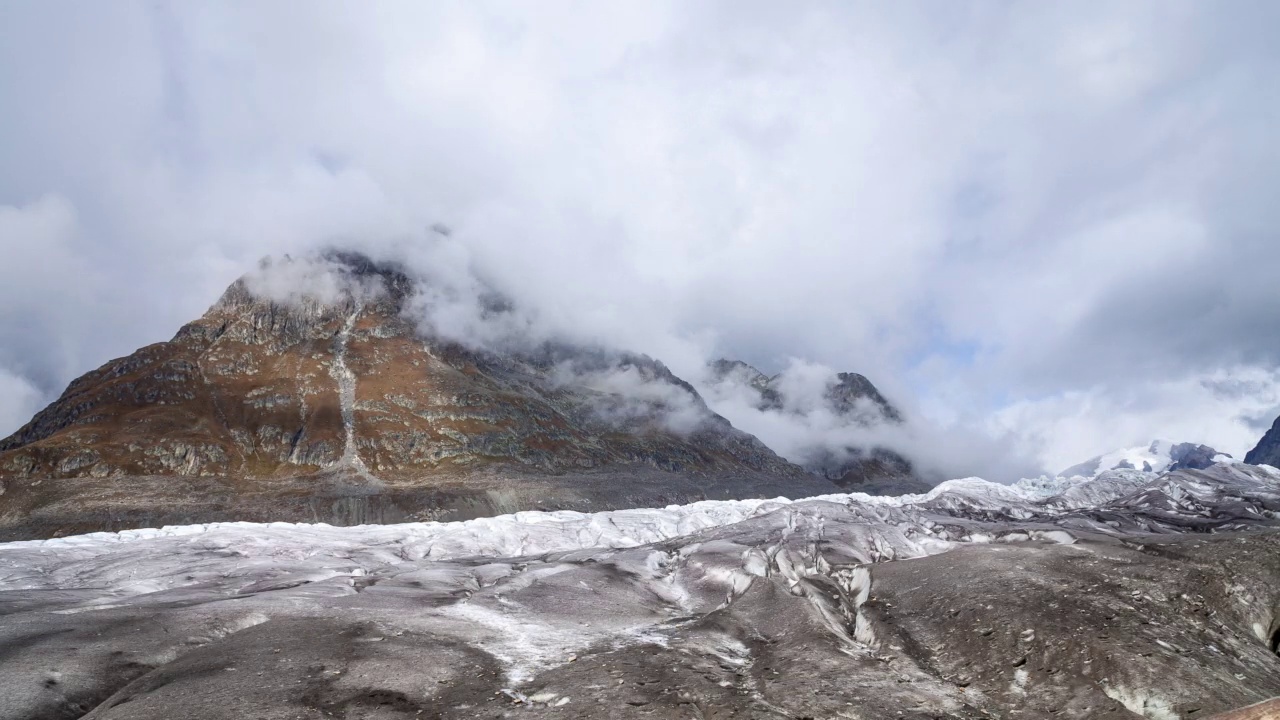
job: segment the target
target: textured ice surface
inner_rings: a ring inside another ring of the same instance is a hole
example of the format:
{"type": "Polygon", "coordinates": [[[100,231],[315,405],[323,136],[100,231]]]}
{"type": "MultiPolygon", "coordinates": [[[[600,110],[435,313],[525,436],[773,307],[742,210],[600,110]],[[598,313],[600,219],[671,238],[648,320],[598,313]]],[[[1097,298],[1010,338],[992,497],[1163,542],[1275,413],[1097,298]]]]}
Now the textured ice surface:
{"type": "MultiPolygon", "coordinates": [[[[857,493],[828,495],[794,501],[785,498],[698,502],[686,505],[592,513],[531,511],[465,521],[341,527],[319,524],[225,522],[135,530],[0,544],[0,589],[98,588],[133,595],[206,581],[207,576],[253,578],[288,567],[307,581],[426,562],[478,557],[511,558],[599,548],[630,548],[688,536],[773,514],[775,523],[795,512],[825,505],[840,506],[845,520],[859,526],[859,552],[868,557],[887,554],[912,556],[947,549],[952,542],[990,541],[1000,529],[943,528],[946,520],[975,518],[1051,522],[1074,519],[1078,525],[1116,501],[1123,501],[1128,524],[1150,529],[1160,525],[1162,515],[1175,526],[1208,521],[1225,506],[1232,513],[1210,527],[1270,520],[1275,514],[1231,492],[1273,497],[1280,472],[1264,466],[1243,471],[1224,463],[1213,477],[1190,473],[1161,475],[1129,470],[1106,471],[1094,479],[1040,478],[1003,486],[976,477],[947,481],[925,494],[884,497],[857,493]]],[[[1002,532],[1017,539],[1028,533],[1002,532]]],[[[1104,521],[1091,529],[1108,531],[1104,521]]]]}
{"type": "Polygon", "coordinates": [[[680,506],[595,513],[532,512],[461,522],[366,526],[222,523],[96,534],[0,546],[0,718],[78,717],[93,709],[93,718],[492,717],[514,709],[566,717],[995,717],[1108,717],[1198,717],[1280,693],[1280,660],[1273,650],[1280,612],[1280,552],[1272,527],[1280,510],[1280,471],[1224,463],[1208,470],[1159,474],[1125,470],[1103,473],[1093,480],[1045,478],[1001,486],[975,478],[950,481],[925,494],[892,498],[850,494],[795,500],[707,501],[680,506]]]}

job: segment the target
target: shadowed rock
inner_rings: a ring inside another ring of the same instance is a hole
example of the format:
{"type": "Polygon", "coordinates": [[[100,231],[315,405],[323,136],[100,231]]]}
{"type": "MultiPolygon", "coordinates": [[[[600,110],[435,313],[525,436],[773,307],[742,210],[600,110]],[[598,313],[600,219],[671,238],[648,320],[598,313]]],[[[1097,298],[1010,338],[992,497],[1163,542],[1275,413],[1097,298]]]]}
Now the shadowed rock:
{"type": "Polygon", "coordinates": [[[1259,441],[1258,445],[1246,454],[1245,462],[1252,464],[1264,464],[1274,466],[1280,466],[1280,418],[1277,419],[1272,426],[1259,441]]]}

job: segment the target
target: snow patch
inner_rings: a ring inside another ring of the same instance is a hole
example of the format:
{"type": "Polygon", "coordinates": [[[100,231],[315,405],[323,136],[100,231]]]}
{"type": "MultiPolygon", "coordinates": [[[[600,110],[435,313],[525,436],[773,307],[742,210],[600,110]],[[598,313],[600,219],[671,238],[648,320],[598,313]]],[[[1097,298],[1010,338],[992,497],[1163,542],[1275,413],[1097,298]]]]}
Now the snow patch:
{"type": "Polygon", "coordinates": [[[1112,699],[1120,703],[1131,712],[1151,720],[1180,720],[1180,716],[1172,710],[1172,704],[1168,699],[1139,690],[1125,688],[1121,686],[1110,686],[1104,685],[1103,689],[1105,694],[1112,699]]]}
{"type": "Polygon", "coordinates": [[[368,475],[368,470],[358,452],[356,445],[354,429],[354,415],[356,376],[346,364],[346,351],[352,329],[362,309],[362,304],[357,300],[352,311],[335,337],[333,344],[333,361],[329,372],[337,383],[341,418],[344,429],[344,450],[340,465],[350,468],[363,475],[368,475]]]}

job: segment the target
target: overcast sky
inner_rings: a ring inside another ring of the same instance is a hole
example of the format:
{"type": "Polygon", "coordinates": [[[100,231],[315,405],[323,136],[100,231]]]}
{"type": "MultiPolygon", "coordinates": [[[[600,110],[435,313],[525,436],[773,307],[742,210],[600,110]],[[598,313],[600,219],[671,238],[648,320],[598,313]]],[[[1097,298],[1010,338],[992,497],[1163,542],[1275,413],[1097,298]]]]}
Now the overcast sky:
{"type": "Polygon", "coordinates": [[[980,432],[1053,471],[1107,450],[1159,437],[1208,443],[1239,457],[1280,412],[1280,43],[1280,3],[1207,2],[635,3],[132,3],[121,1],[0,3],[0,435],[15,429],[82,372],[172,334],[262,256],[338,242],[429,241],[433,223],[447,224],[468,265],[550,318],[651,355],[688,374],[706,357],[727,354],[776,372],[799,360],[867,374],[894,400],[941,426],[980,432]]]}

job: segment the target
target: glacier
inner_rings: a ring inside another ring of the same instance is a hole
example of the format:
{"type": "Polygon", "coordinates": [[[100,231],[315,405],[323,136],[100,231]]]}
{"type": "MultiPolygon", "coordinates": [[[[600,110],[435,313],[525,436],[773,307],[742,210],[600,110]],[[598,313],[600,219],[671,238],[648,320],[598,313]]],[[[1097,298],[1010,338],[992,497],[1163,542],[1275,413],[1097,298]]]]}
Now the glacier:
{"type": "Polygon", "coordinates": [[[458,522],[344,527],[282,523],[208,523],[0,544],[0,718],[501,717],[513,712],[560,717],[1117,717],[1200,717],[1280,695],[1280,536],[1280,470],[1222,462],[1208,469],[1162,473],[1115,469],[1091,478],[1039,478],[1002,486],[975,477],[949,481],[924,494],[889,497],[854,494],[728,501],[596,513],[530,512],[458,522]]]}

